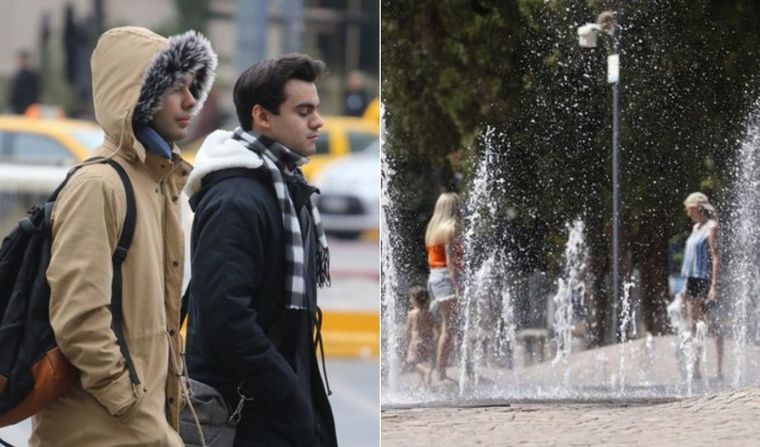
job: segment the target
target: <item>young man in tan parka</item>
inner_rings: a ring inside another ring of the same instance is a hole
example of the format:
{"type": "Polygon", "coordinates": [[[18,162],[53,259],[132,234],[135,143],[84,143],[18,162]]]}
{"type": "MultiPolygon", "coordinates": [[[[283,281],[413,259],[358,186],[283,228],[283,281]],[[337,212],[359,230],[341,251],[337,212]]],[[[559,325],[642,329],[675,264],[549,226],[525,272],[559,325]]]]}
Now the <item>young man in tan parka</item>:
{"type": "Polygon", "coordinates": [[[144,28],[125,27],[108,30],[100,38],[91,58],[95,117],[105,132],[105,141],[94,155],[113,158],[125,169],[133,185],[137,210],[134,237],[123,266],[123,323],[126,341],[140,384],[134,386],[111,326],[112,257],[126,215],[126,195],[116,170],[104,163],[93,163],[79,169],[61,193],[53,211],[51,259],[47,274],[51,290],[50,319],[60,349],[79,372],[79,377],[65,394],[34,416],[30,446],[182,446],[177,430],[181,391],[181,367],[179,325],[184,249],[178,198],[191,168],[180,156],[175,141],[183,139],[190,119],[201,107],[214,80],[217,58],[206,38],[193,31],[166,39],[144,28]]]}

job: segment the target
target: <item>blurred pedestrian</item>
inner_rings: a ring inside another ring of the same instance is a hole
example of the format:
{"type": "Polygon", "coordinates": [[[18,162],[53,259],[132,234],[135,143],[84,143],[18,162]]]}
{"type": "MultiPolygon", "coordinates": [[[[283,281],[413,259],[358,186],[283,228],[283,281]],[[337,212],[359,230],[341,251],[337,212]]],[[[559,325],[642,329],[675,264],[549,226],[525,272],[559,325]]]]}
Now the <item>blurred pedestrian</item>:
{"type": "Polygon", "coordinates": [[[116,320],[111,307],[114,251],[127,214],[126,191],[117,171],[105,163],[90,162],[77,170],[59,196],[52,212],[52,248],[47,278],[50,286],[50,320],[60,350],[79,372],[79,379],[58,399],[34,416],[30,446],[182,446],[178,429],[182,365],[179,325],[180,296],[183,276],[184,240],[180,223],[179,196],[191,166],[181,158],[175,142],[183,138],[191,117],[202,105],[214,79],[217,58],[206,38],[192,30],[167,39],[141,27],[120,27],[103,33],[92,55],[94,110],[107,137],[94,155],[111,159],[123,168],[133,187],[136,206],[135,234],[121,268],[123,305],[120,318],[128,351],[121,350],[111,323],[116,320]]]}
{"type": "Polygon", "coordinates": [[[435,319],[430,309],[430,301],[428,291],[425,287],[415,286],[408,291],[412,307],[407,315],[405,334],[406,352],[405,363],[419,373],[423,385],[429,385],[430,367],[435,351],[435,336],[434,332],[436,324],[435,319]]]}
{"type": "Polygon", "coordinates": [[[365,76],[359,71],[354,70],[348,73],[346,80],[346,89],[344,97],[344,113],[348,116],[362,116],[369,102],[369,95],[366,89],[366,85],[365,76]]]}
{"type": "Polygon", "coordinates": [[[461,199],[456,193],[443,193],[438,198],[436,202],[433,215],[428,224],[425,237],[430,272],[428,287],[434,301],[432,305],[440,320],[440,324],[435,363],[435,372],[439,381],[450,380],[445,373],[456,336],[457,298],[457,292],[461,266],[461,252],[459,239],[462,228],[461,199]]]}
{"type": "Polygon", "coordinates": [[[11,110],[15,114],[23,114],[30,105],[37,103],[39,99],[40,89],[39,75],[31,66],[29,51],[22,50],[17,53],[17,70],[10,84],[9,94],[11,110]]]}
{"type": "MultiPolygon", "coordinates": [[[[719,380],[723,378],[723,348],[724,342],[723,333],[720,323],[718,286],[720,269],[720,252],[718,242],[718,236],[719,226],[715,209],[710,203],[706,195],[698,191],[689,195],[684,202],[685,212],[693,223],[692,231],[686,243],[681,275],[686,279],[685,293],[692,336],[696,335],[697,324],[701,321],[706,323],[710,331],[716,336],[717,354],[717,372],[719,380]]],[[[694,370],[699,374],[699,358],[697,358],[697,366],[694,370]]]]}
{"type": "Polygon", "coordinates": [[[242,404],[242,413],[235,439],[234,446],[336,446],[337,442],[332,411],[319,370],[317,349],[324,355],[321,340],[322,313],[317,305],[317,287],[329,285],[329,251],[314,197],[316,189],[306,182],[299,167],[315,152],[318,135],[323,123],[319,110],[320,102],[316,84],[326,68],[324,63],[304,55],[291,55],[259,62],[245,70],[234,85],[234,101],[240,125],[234,132],[216,131],[208,136],[199,150],[194,171],[185,187],[195,213],[191,239],[193,276],[190,283],[187,356],[190,377],[216,389],[233,405],[242,404]]]}

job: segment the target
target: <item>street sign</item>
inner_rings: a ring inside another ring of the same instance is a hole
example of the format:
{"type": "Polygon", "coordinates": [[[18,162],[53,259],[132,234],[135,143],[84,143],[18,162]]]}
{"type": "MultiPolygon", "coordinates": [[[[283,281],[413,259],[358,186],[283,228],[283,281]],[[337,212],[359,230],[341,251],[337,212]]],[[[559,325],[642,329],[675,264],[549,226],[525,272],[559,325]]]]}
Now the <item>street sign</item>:
{"type": "Polygon", "coordinates": [[[620,66],[619,61],[619,54],[608,55],[608,66],[607,79],[608,83],[613,84],[619,82],[619,70],[620,66]]]}

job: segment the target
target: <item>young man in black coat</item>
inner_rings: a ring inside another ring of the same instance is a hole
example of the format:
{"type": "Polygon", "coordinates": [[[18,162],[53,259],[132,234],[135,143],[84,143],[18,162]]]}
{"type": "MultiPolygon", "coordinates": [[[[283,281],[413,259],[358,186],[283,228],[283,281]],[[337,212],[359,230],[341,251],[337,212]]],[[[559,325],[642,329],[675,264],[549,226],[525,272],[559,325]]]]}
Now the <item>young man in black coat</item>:
{"type": "Polygon", "coordinates": [[[191,238],[192,260],[188,324],[187,360],[190,376],[220,391],[233,411],[240,400],[238,389],[253,399],[245,402],[234,445],[238,446],[337,446],[333,416],[319,370],[316,352],[320,337],[321,314],[316,301],[317,287],[329,283],[329,252],[313,197],[316,190],[306,182],[299,168],[314,151],[322,122],[316,83],[325,69],[324,64],[305,55],[292,55],[251,65],[239,78],[234,89],[234,100],[241,127],[232,132],[215,131],[203,143],[186,187],[195,215],[191,238]]]}

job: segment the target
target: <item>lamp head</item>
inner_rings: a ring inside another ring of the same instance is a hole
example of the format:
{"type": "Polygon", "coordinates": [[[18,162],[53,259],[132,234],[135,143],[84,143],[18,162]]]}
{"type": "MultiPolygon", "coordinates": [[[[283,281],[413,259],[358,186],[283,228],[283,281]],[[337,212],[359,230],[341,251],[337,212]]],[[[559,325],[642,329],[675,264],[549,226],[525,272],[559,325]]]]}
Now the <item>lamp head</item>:
{"type": "Polygon", "coordinates": [[[601,30],[601,28],[599,25],[592,23],[587,23],[584,25],[579,27],[577,31],[579,39],[579,45],[584,48],[595,48],[597,43],[597,32],[601,30]]]}

